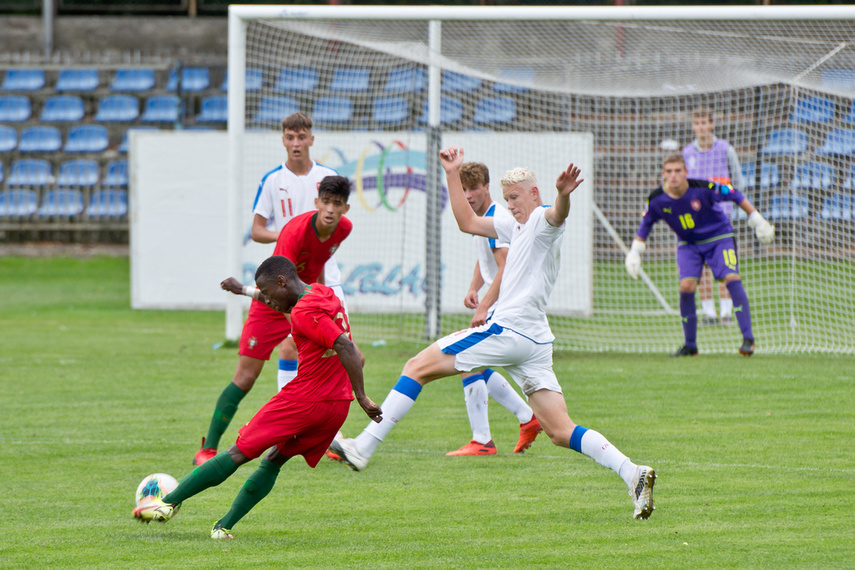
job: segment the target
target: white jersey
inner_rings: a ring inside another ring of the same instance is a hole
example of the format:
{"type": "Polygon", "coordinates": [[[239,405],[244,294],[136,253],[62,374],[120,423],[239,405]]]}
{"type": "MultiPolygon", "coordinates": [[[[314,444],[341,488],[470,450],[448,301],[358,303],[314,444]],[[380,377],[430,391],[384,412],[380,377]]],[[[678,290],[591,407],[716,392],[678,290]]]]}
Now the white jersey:
{"type": "MultiPolygon", "coordinates": [[[[272,222],[278,233],[293,217],[316,209],[314,201],[317,197],[319,184],[326,176],[337,175],[336,171],[313,161],[311,169],[304,175],[298,175],[289,170],[284,163],[265,174],[260,183],[253,207],[253,213],[261,216],[272,222]]],[[[341,273],[335,260],[332,256],[326,264],[324,272],[326,285],[332,287],[341,285],[341,273]]]]}
{"type": "MultiPolygon", "coordinates": [[[[493,281],[498,271],[498,267],[492,250],[499,248],[508,248],[509,242],[497,239],[480,236],[474,236],[478,261],[481,275],[486,287],[489,288],[493,281]]],[[[514,220],[508,211],[494,202],[488,209],[483,217],[500,217],[509,218],[512,223],[514,220]]]]}
{"type": "Polygon", "coordinates": [[[557,278],[560,265],[560,245],[566,224],[554,228],[545,219],[546,206],[541,206],[532,211],[526,224],[520,224],[512,217],[505,218],[493,217],[493,223],[499,239],[510,243],[498,299],[491,321],[530,339],[536,343],[550,343],[555,340],[548,323],[545,311],[548,300],[557,278]]]}

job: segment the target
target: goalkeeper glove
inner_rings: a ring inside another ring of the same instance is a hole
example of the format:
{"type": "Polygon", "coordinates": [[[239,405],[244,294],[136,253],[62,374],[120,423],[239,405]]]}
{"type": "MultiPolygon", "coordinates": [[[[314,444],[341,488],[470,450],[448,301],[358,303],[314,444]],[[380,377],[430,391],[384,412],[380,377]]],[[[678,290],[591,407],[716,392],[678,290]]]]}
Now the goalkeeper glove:
{"type": "Polygon", "coordinates": [[[767,222],[756,210],[750,214],[747,221],[750,228],[754,228],[756,236],[760,243],[766,245],[771,244],[774,238],[775,232],[774,226],[767,222]]]}
{"type": "Polygon", "coordinates": [[[646,248],[646,244],[642,241],[636,238],[633,242],[629,252],[626,257],[625,262],[626,269],[629,275],[634,279],[638,278],[641,267],[641,259],[640,254],[644,252],[646,248]]]}

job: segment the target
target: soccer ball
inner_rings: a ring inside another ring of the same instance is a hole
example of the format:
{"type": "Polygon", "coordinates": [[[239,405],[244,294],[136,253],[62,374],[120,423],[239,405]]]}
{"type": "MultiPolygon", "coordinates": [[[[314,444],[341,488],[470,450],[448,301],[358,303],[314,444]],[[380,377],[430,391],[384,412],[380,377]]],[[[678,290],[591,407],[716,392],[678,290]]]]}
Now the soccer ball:
{"type": "MultiPolygon", "coordinates": [[[[136,504],[138,507],[145,498],[152,497],[161,499],[178,487],[178,481],[170,475],[162,473],[156,473],[146,477],[140,482],[135,495],[136,504]]],[[[180,507],[180,503],[173,508],[176,514],[180,507]]]]}

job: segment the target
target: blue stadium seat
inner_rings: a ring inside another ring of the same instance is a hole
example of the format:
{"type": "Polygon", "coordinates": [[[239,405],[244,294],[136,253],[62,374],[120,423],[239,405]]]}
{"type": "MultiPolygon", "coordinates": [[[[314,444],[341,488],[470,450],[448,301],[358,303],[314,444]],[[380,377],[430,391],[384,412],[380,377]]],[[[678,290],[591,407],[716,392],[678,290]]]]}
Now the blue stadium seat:
{"type": "MultiPolygon", "coordinates": [[[[191,67],[187,67],[181,69],[181,89],[185,92],[194,92],[203,91],[209,88],[210,82],[209,70],[207,68],[191,67]]],[[[178,87],[178,74],[177,70],[173,68],[170,72],[166,88],[169,91],[176,91],[178,87]]]]}
{"type": "Polygon", "coordinates": [[[84,92],[93,91],[97,89],[99,85],[99,77],[97,69],[66,69],[60,71],[55,89],[60,92],[67,91],[79,91],[84,92]]]}
{"type": "Polygon", "coordinates": [[[128,211],[128,202],[127,193],[123,190],[113,189],[96,191],[91,194],[87,210],[87,216],[91,218],[120,218],[126,216],[128,211]]]}
{"type": "Polygon", "coordinates": [[[444,71],[442,75],[442,91],[449,93],[468,93],[478,90],[481,86],[481,79],[449,71],[444,71]]]}
{"type": "Polygon", "coordinates": [[[98,108],[94,120],[100,122],[134,122],[139,116],[139,101],[136,96],[130,95],[111,95],[103,98],[99,101],[98,108]]]}
{"type": "Polygon", "coordinates": [[[808,150],[808,137],[806,133],[798,129],[781,129],[770,132],[767,138],[766,143],[762,151],[764,156],[795,155],[800,154],[808,150]]]}
{"type": "Polygon", "coordinates": [[[37,192],[31,190],[17,189],[12,189],[0,192],[0,218],[27,218],[33,215],[37,211],[38,205],[38,197],[37,192]]]}
{"type": "Polygon", "coordinates": [[[196,121],[202,123],[227,122],[228,116],[228,105],[227,96],[220,95],[204,97],[201,101],[200,112],[196,116],[196,121]]]}
{"type": "MultiPolygon", "coordinates": [[[[440,118],[442,124],[454,123],[460,121],[463,116],[463,106],[461,101],[454,97],[446,96],[442,96],[440,102],[440,118]]],[[[424,105],[423,112],[419,120],[419,123],[426,124],[428,120],[428,108],[429,102],[426,100],[424,105]]]]}
{"type": "Polygon", "coordinates": [[[37,187],[46,186],[54,183],[54,179],[50,162],[42,159],[20,159],[13,162],[11,166],[10,174],[7,184],[10,187],[37,187]]]}
{"type": "Polygon", "coordinates": [[[13,96],[0,96],[0,121],[7,122],[23,122],[30,118],[32,111],[31,103],[28,97],[15,95],[13,96]]]}
{"type": "Polygon", "coordinates": [[[797,100],[795,112],[791,115],[790,120],[799,123],[824,123],[833,119],[835,114],[835,103],[830,99],[822,97],[810,97],[797,100]]]}
{"type": "Polygon", "coordinates": [[[855,130],[849,129],[836,129],[827,134],[823,146],[816,149],[817,154],[824,155],[828,155],[847,156],[855,154],[855,130]]]}
{"type": "Polygon", "coordinates": [[[383,90],[388,93],[414,93],[423,91],[426,87],[428,82],[427,71],[423,68],[402,67],[391,69],[387,74],[387,79],[383,90]]]}
{"type": "Polygon", "coordinates": [[[5,91],[36,91],[42,89],[45,85],[45,74],[43,70],[39,69],[8,69],[0,86],[0,90],[5,91]]]}
{"type": "Polygon", "coordinates": [[[261,99],[258,111],[252,120],[259,122],[279,122],[287,116],[300,110],[297,102],[294,98],[287,96],[274,96],[270,97],[265,97],[261,99]]]}
{"type": "Polygon", "coordinates": [[[107,128],[101,125],[80,125],[72,127],[69,131],[68,136],[63,150],[66,152],[102,152],[108,148],[109,142],[107,128]]]}
{"type": "Polygon", "coordinates": [[[181,99],[176,95],[156,95],[148,98],[144,104],[144,109],[140,119],[143,122],[178,122],[181,111],[181,99]]]}
{"type": "Polygon", "coordinates": [[[806,196],[796,193],[775,194],[770,197],[770,205],[767,217],[772,220],[783,220],[798,219],[809,215],[809,201],[806,196]]]}
{"type": "Polygon", "coordinates": [[[156,127],[148,126],[141,126],[137,127],[132,127],[124,131],[122,138],[121,143],[118,149],[120,153],[127,153],[129,149],[128,133],[133,130],[138,131],[146,130],[150,131],[154,131],[161,130],[156,127]]]}
{"type": "Polygon", "coordinates": [[[44,218],[57,217],[75,217],[80,215],[83,211],[84,205],[82,191],[71,189],[54,189],[46,192],[42,199],[41,204],[37,212],[38,217],[44,218]]]}
{"type": "MultiPolygon", "coordinates": [[[[247,68],[245,71],[245,82],[244,87],[246,92],[259,91],[262,89],[264,83],[262,70],[255,68],[247,68]]],[[[223,82],[220,87],[221,91],[228,92],[228,71],[226,71],[223,82]]]]}
{"type": "Polygon", "coordinates": [[[102,183],[104,187],[119,188],[127,188],[129,180],[128,167],[128,160],[115,160],[107,164],[107,171],[102,183]]]}
{"type": "Polygon", "coordinates": [[[45,102],[40,115],[40,120],[44,122],[77,122],[82,120],[85,114],[85,109],[83,100],[80,96],[62,95],[49,97],[45,102]]]}
{"type": "Polygon", "coordinates": [[[334,70],[332,80],[328,90],[335,92],[364,92],[368,91],[370,83],[370,69],[366,67],[344,67],[334,70]]]}
{"type": "Polygon", "coordinates": [[[406,121],[409,117],[409,106],[408,102],[404,97],[379,97],[375,99],[373,106],[373,116],[375,122],[386,125],[393,124],[397,124],[406,121]]]}
{"type": "Polygon", "coordinates": [[[94,160],[77,159],[63,162],[60,166],[60,170],[57,180],[57,185],[63,187],[93,187],[97,185],[99,180],[99,164],[94,160]]]}
{"type": "Polygon", "coordinates": [[[351,120],[353,113],[353,103],[351,99],[347,97],[323,97],[316,100],[314,106],[312,116],[315,121],[322,123],[343,123],[351,120]]]}
{"type": "Polygon", "coordinates": [[[0,125],[0,152],[12,152],[17,146],[17,140],[18,136],[15,128],[3,125],[0,125]]]}
{"type": "Polygon", "coordinates": [[[828,190],[833,186],[835,170],[832,165],[817,162],[800,163],[796,168],[792,183],[792,187],[797,190],[828,190]]]}
{"type": "Polygon", "coordinates": [[[527,67],[513,67],[499,70],[498,76],[502,81],[496,83],[493,87],[493,92],[506,94],[515,93],[524,93],[530,91],[530,87],[534,82],[534,69],[527,67]]]}
{"type": "MultiPolygon", "coordinates": [[[[761,165],[760,182],[760,188],[765,190],[773,187],[777,187],[780,183],[780,175],[778,165],[763,162],[761,165]]],[[[751,162],[742,164],[742,172],[745,179],[746,189],[751,189],[755,187],[756,177],[756,163],[751,162]]]]}
{"type": "Polygon", "coordinates": [[[279,92],[308,92],[313,90],[317,87],[318,81],[318,73],[316,69],[303,67],[304,68],[282,68],[279,73],[278,77],[273,89],[279,92]]]}
{"type": "Polygon", "coordinates": [[[479,100],[476,106],[474,117],[474,122],[479,125],[502,124],[508,123],[514,120],[516,116],[515,103],[513,99],[506,97],[490,97],[479,100]]]}
{"type": "Polygon", "coordinates": [[[62,136],[58,128],[50,126],[40,126],[33,126],[22,129],[18,146],[19,152],[38,152],[42,153],[59,151],[62,146],[62,136]]]}
{"type": "Polygon", "coordinates": [[[118,69],[109,88],[113,91],[147,91],[155,88],[155,74],[153,69],[118,69]]]}
{"type": "Polygon", "coordinates": [[[820,214],[821,219],[828,221],[852,221],[853,217],[853,200],[850,194],[834,193],[825,198],[820,214]]]}
{"type": "Polygon", "coordinates": [[[825,69],[822,71],[821,82],[823,86],[831,89],[835,89],[848,92],[855,91],[855,69],[850,69],[840,68],[838,69],[825,69]]]}

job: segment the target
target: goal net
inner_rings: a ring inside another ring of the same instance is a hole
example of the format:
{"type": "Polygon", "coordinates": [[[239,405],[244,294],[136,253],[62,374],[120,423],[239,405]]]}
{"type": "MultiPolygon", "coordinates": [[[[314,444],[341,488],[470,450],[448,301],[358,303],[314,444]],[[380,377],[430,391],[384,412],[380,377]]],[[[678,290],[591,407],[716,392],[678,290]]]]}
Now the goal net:
{"type": "MultiPolygon", "coordinates": [[[[286,158],[280,139],[280,119],[298,109],[312,116],[316,126],[312,156],[354,181],[351,204],[354,232],[337,253],[356,338],[362,343],[428,339],[468,326],[472,313],[462,306],[477,259],[471,238],[458,233],[449,209],[435,150],[452,144],[464,147],[467,159],[490,167],[492,199],[503,205],[499,180],[511,167],[528,166],[537,176],[547,204],[554,196],[554,178],[570,161],[582,165],[586,182],[576,193],[562,248],[562,272],[550,299],[550,319],[558,350],[668,352],[682,344],[675,237],[663,222],[651,233],[638,282],[627,276],[623,258],[639,224],[647,195],[659,184],[663,156],[693,143],[693,116],[709,110],[714,136],[732,145],[741,167],[727,176],[777,228],[773,245],[760,246],[738,207],[732,213],[741,275],[749,298],[754,333],[760,353],[853,352],[855,345],[853,266],[855,115],[855,9],[840,6],[687,8],[467,7],[231,6],[229,76],[232,242],[244,244],[251,219],[250,208],[261,176],[286,158]]],[[[718,314],[723,300],[715,283],[697,293],[701,352],[733,352],[742,342],[738,327],[724,319],[704,324],[702,298],[708,296],[718,314]]],[[[254,264],[273,248],[232,246],[231,262],[251,281],[254,264]]],[[[229,305],[227,335],[240,331],[240,306],[229,305]]]]}

